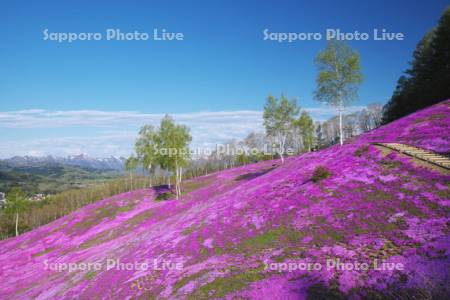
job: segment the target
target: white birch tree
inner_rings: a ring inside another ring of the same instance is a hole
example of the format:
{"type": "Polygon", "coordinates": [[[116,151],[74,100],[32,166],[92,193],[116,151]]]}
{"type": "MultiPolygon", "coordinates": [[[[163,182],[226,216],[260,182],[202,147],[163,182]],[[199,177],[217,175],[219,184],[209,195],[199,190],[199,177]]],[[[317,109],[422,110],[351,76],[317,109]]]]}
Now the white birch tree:
{"type": "Polygon", "coordinates": [[[277,151],[281,159],[282,163],[284,163],[284,154],[286,150],[286,143],[288,135],[292,133],[293,123],[299,112],[299,109],[295,100],[289,101],[283,94],[279,100],[273,96],[269,96],[264,107],[264,115],[263,113],[264,124],[266,131],[266,135],[274,138],[277,144],[277,151]]]}
{"type": "Polygon", "coordinates": [[[315,99],[337,108],[339,115],[339,119],[340,145],[343,145],[343,127],[342,116],[344,108],[357,98],[357,87],[362,82],[362,78],[359,54],[352,49],[345,42],[333,40],[329,40],[326,49],[318,54],[315,60],[319,70],[319,73],[316,79],[317,87],[315,94],[315,99]]]}

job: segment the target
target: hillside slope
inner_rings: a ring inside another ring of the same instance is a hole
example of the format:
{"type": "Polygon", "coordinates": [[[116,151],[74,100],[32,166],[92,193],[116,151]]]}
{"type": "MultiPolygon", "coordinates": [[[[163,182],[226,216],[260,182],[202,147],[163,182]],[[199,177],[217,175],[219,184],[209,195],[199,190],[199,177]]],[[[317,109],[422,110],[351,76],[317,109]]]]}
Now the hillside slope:
{"type": "Polygon", "coordinates": [[[307,299],[335,299],[368,297],[389,298],[443,299],[450,295],[446,285],[450,281],[449,234],[450,175],[445,170],[425,167],[406,156],[377,148],[371,142],[400,142],[447,154],[450,150],[450,101],[446,101],[354,139],[341,147],[337,146],[291,158],[282,165],[277,161],[268,161],[215,173],[186,182],[183,187],[185,194],[181,200],[153,201],[164,189],[142,190],[121,194],[85,207],[63,218],[15,238],[0,242],[0,299],[74,299],[178,298],[205,299],[210,298],[307,299]],[[316,182],[311,179],[316,166],[325,166],[332,176],[316,182]],[[147,270],[144,265],[107,266],[108,260],[123,263],[142,263],[149,260],[150,266],[147,270]],[[352,265],[368,263],[367,269],[331,266],[338,261],[352,265]],[[385,262],[383,271],[373,267],[374,259],[385,262]],[[56,270],[69,264],[77,270],[56,270]]]}
{"type": "Polygon", "coordinates": [[[13,187],[19,187],[30,195],[39,193],[50,194],[55,194],[73,188],[78,188],[99,180],[106,180],[116,178],[123,175],[123,158],[94,159],[86,156],[80,155],[81,156],[63,157],[54,157],[50,156],[42,157],[18,156],[8,159],[0,159],[0,192],[7,192],[13,187]]]}

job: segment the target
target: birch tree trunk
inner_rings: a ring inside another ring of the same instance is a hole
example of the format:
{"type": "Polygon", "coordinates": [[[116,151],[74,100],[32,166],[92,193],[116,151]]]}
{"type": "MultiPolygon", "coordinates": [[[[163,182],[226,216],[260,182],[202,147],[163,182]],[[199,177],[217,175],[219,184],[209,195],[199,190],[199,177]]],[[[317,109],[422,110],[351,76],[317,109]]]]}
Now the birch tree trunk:
{"type": "Polygon", "coordinates": [[[152,176],[151,178],[152,174],[151,172],[152,164],[150,163],[147,168],[148,169],[149,177],[149,188],[153,187],[152,186],[152,176]]]}
{"type": "Polygon", "coordinates": [[[179,198],[181,195],[181,181],[182,167],[178,165],[178,163],[176,160],[176,199],[180,199],[179,198]]]}
{"type": "Polygon", "coordinates": [[[179,178],[179,193],[181,197],[181,188],[182,174],[182,168],[180,165],[179,178]]]}
{"type": "Polygon", "coordinates": [[[16,212],[16,216],[15,229],[16,236],[20,235],[19,234],[18,229],[18,222],[19,216],[18,212],[16,212]]]}
{"type": "Polygon", "coordinates": [[[133,182],[132,171],[130,171],[130,191],[134,190],[133,189],[133,182]]]}
{"type": "Polygon", "coordinates": [[[178,189],[178,174],[179,170],[177,160],[175,160],[175,183],[176,197],[177,201],[179,196],[178,189]]]}
{"type": "Polygon", "coordinates": [[[181,169],[179,166],[178,170],[177,179],[177,190],[178,196],[179,198],[181,194],[180,185],[180,177],[181,169]]]}
{"type": "Polygon", "coordinates": [[[280,134],[279,137],[279,149],[280,147],[279,151],[278,151],[283,165],[284,163],[284,150],[285,138],[284,136],[280,134]]]}

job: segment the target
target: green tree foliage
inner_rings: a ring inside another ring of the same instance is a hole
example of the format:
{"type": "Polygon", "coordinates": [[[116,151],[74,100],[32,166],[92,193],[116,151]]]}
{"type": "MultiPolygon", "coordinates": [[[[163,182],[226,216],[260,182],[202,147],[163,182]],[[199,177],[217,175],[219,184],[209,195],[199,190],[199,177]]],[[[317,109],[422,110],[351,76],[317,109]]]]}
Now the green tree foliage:
{"type": "MultiPolygon", "coordinates": [[[[18,233],[22,233],[26,231],[34,229],[49,223],[78,209],[84,206],[121,193],[129,191],[129,181],[124,177],[89,184],[80,189],[70,189],[54,195],[49,195],[44,200],[38,201],[26,201],[26,209],[19,213],[18,233]]],[[[6,209],[0,209],[0,240],[15,236],[16,215],[13,213],[6,213],[6,209]]],[[[209,166],[203,166],[195,169],[191,166],[184,174],[184,178],[191,178],[204,175],[214,171],[222,170],[223,167],[218,168],[209,166]]],[[[133,188],[145,188],[148,184],[148,178],[141,175],[133,176],[133,188]]],[[[155,185],[163,185],[166,179],[156,175],[153,179],[155,185]]]]}
{"type": "Polygon", "coordinates": [[[357,98],[357,87],[362,81],[362,75],[360,69],[360,58],[358,53],[351,48],[346,43],[341,41],[332,40],[328,42],[326,49],[318,54],[315,61],[319,71],[317,78],[316,77],[317,88],[315,92],[315,99],[337,108],[339,113],[340,144],[343,144],[342,116],[343,108],[349,104],[357,98]]]}
{"type": "Polygon", "coordinates": [[[152,168],[158,165],[168,173],[167,177],[169,189],[171,185],[171,175],[174,174],[175,180],[176,195],[177,199],[181,193],[181,183],[183,167],[188,164],[190,151],[188,146],[192,139],[187,126],[175,124],[174,119],[167,114],[161,121],[158,129],[150,125],[146,125],[141,128],[135,144],[135,150],[139,161],[149,172],[151,181],[152,168]]]}
{"type": "Polygon", "coordinates": [[[245,165],[249,163],[250,163],[250,162],[252,158],[250,155],[246,155],[245,153],[240,153],[242,154],[237,155],[236,160],[238,165],[245,165]]]}
{"type": "Polygon", "coordinates": [[[304,149],[309,152],[312,149],[314,140],[314,124],[312,119],[309,114],[305,111],[302,111],[302,112],[298,120],[296,120],[294,124],[299,130],[300,135],[304,149]]]}
{"type": "Polygon", "coordinates": [[[154,126],[150,125],[144,125],[140,130],[137,139],[135,143],[135,151],[137,155],[137,159],[142,165],[144,169],[148,171],[149,175],[149,186],[152,187],[152,169],[156,163],[158,159],[157,151],[159,142],[158,135],[157,131],[154,126]]]}
{"type": "Polygon", "coordinates": [[[11,189],[11,190],[6,197],[6,204],[5,211],[7,215],[13,215],[15,219],[15,235],[18,236],[19,234],[19,229],[18,231],[19,223],[19,214],[20,214],[27,210],[28,202],[25,197],[25,195],[21,189],[16,187],[11,189]]]}
{"type": "Polygon", "coordinates": [[[192,139],[187,126],[175,124],[174,120],[170,116],[166,115],[161,121],[158,137],[160,142],[159,144],[160,150],[159,161],[162,167],[175,173],[175,185],[177,200],[181,193],[182,170],[188,163],[190,152],[188,146],[192,139]]]}
{"type": "MultiPolygon", "coordinates": [[[[164,169],[170,172],[175,169],[175,164],[172,158],[172,151],[174,151],[170,149],[175,149],[175,139],[174,141],[175,124],[173,120],[170,116],[167,115],[161,120],[157,138],[158,140],[159,153],[158,158],[158,164],[164,169]],[[171,152],[169,156],[169,151],[171,152]]],[[[170,176],[168,176],[168,184],[170,188],[170,184],[171,186],[170,180],[170,176]]]]}
{"type": "Polygon", "coordinates": [[[139,163],[138,159],[134,156],[132,155],[126,160],[125,165],[125,169],[129,172],[130,178],[130,190],[133,190],[133,173],[136,169],[139,163]]]}
{"type": "Polygon", "coordinates": [[[383,123],[387,123],[424,108],[450,98],[450,7],[448,7],[442,16],[436,28],[426,34],[418,44],[413,54],[413,58],[410,68],[399,79],[395,90],[390,100],[383,108],[383,123]]]}
{"type": "Polygon", "coordinates": [[[284,163],[284,154],[286,150],[286,143],[288,136],[292,131],[293,123],[299,112],[299,109],[295,100],[290,101],[283,95],[278,99],[272,96],[269,96],[265,105],[264,108],[263,118],[267,136],[274,138],[278,147],[278,153],[280,156],[282,163],[284,163]]]}
{"type": "Polygon", "coordinates": [[[315,125],[315,131],[316,147],[317,149],[321,149],[325,144],[323,133],[322,125],[318,120],[315,125]]]}

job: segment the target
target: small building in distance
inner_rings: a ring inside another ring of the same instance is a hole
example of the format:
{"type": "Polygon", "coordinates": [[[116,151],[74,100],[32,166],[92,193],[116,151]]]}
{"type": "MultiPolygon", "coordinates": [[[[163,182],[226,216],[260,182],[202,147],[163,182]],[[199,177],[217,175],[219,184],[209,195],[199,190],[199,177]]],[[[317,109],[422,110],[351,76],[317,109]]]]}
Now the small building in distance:
{"type": "Polygon", "coordinates": [[[37,194],[33,196],[28,198],[29,201],[37,202],[38,201],[44,200],[47,196],[47,195],[40,193],[38,194],[37,194]]]}

